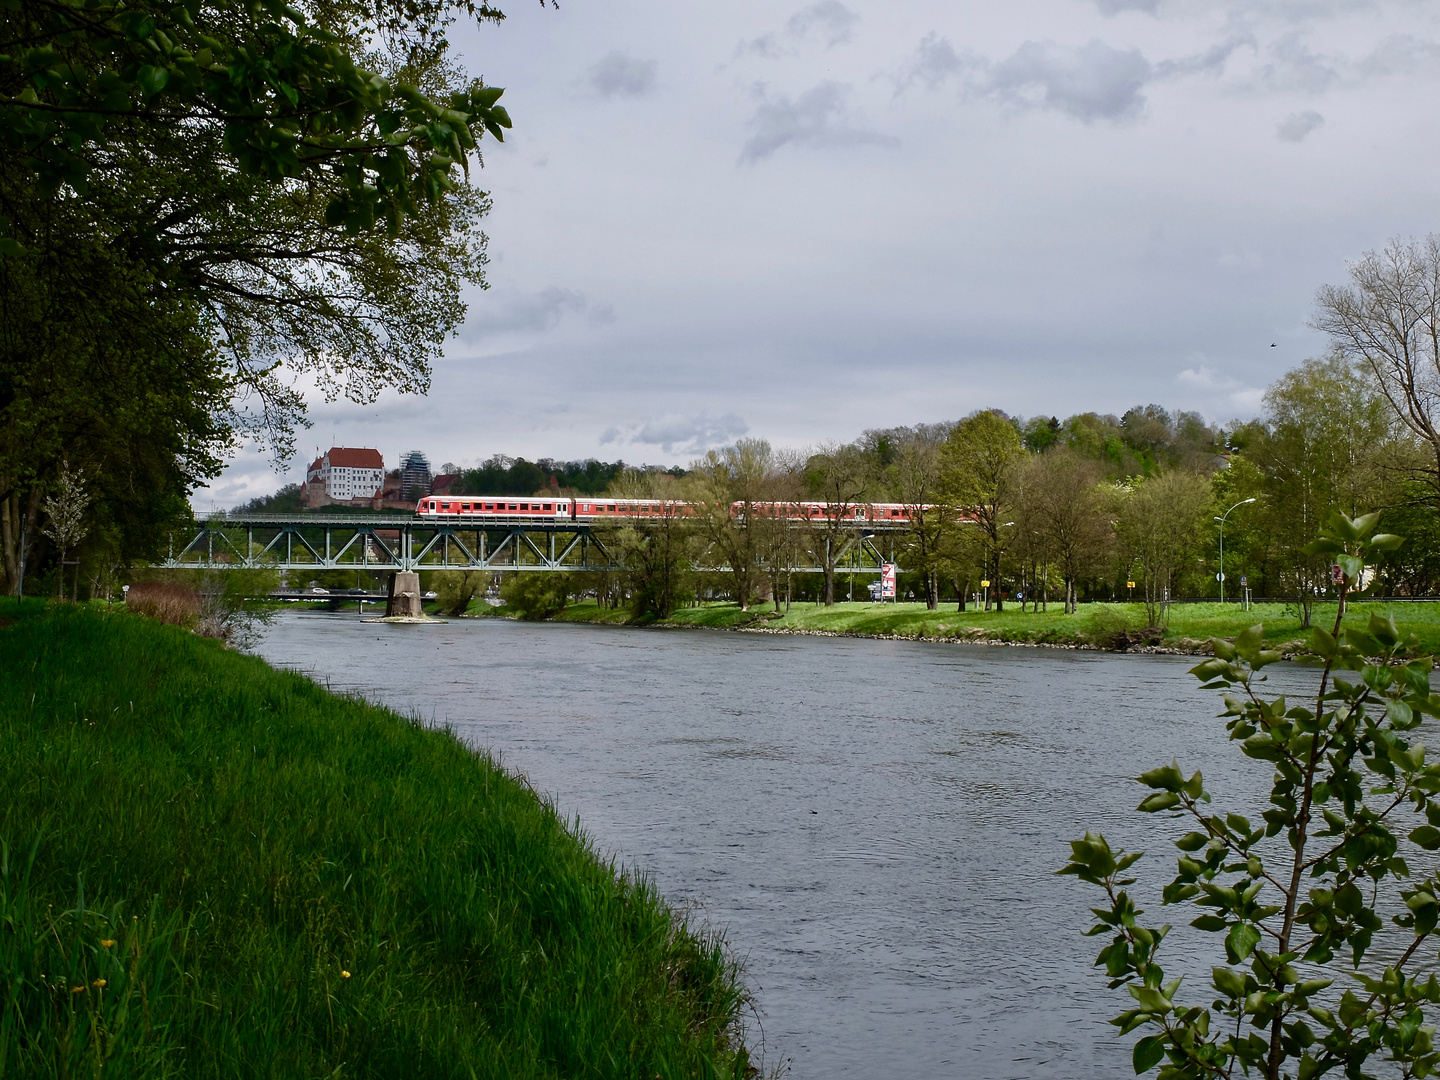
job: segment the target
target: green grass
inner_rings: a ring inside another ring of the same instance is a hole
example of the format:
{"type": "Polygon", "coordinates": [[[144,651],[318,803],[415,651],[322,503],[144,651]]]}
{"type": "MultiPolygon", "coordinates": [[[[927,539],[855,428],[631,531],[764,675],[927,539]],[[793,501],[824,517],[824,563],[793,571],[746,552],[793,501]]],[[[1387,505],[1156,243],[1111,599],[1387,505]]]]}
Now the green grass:
{"type": "MultiPolygon", "coordinates": [[[[755,605],[745,614],[734,603],[713,603],[679,610],[666,625],[724,628],[746,627],[853,634],[935,638],[967,638],[1064,645],[1089,643],[1123,625],[1135,630],[1146,626],[1145,609],[1141,604],[1082,604],[1075,615],[1064,615],[1057,603],[1047,612],[1021,612],[1016,604],[1008,604],[1003,612],[976,610],[957,612],[953,602],[942,604],[938,611],[927,611],[921,603],[838,603],[832,609],[807,603],[793,604],[789,613],[776,614],[771,604],[755,605]]],[[[1266,642],[1281,644],[1310,639],[1297,614],[1282,604],[1255,604],[1248,613],[1238,604],[1190,603],[1171,606],[1167,615],[1165,644],[1199,643],[1215,636],[1231,638],[1253,624],[1264,624],[1266,642]]],[[[1350,604],[1344,626],[1363,629],[1371,614],[1392,615],[1404,632],[1416,631],[1423,646],[1440,652],[1440,603],[1369,603],[1361,601],[1350,604]]],[[[626,623],[629,613],[596,607],[594,600],[573,603],[559,619],[579,622],[626,623]]],[[[1320,604],[1314,609],[1313,623],[1330,629],[1335,618],[1335,604],[1320,604]]]]}
{"type": "Polygon", "coordinates": [[[682,924],[645,881],[617,872],[527,787],[451,737],[183,632],[125,614],[5,604],[0,627],[0,1076],[9,1077],[543,1077],[744,1077],[749,1065],[737,1031],[745,996],[720,940],[682,924]]]}

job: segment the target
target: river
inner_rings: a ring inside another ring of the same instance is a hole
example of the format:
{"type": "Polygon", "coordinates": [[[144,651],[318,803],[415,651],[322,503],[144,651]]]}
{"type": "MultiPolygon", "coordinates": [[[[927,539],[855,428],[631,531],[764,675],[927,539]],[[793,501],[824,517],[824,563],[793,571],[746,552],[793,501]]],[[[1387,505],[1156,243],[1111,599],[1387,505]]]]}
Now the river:
{"type": "MultiPolygon", "coordinates": [[[[757,998],[750,1043],[797,1080],[837,1077],[1067,1078],[1130,1075],[1129,1046],[1105,1022],[1131,1000],[1090,966],[1101,941],[1082,937],[1099,892],[1054,873],[1085,828],[1101,828],[1115,845],[1151,849],[1149,880],[1173,874],[1172,822],[1133,813],[1143,789],[1127,778],[1177,756],[1186,770],[1200,766],[1218,800],[1265,781],[1269,772],[1226,746],[1215,693],[1198,690],[1189,658],[889,641],[466,620],[425,626],[361,623],[354,615],[289,612],[269,627],[259,650],[268,660],[452,729],[520,774],[584,829],[600,852],[650,874],[665,895],[723,929],[757,998]]],[[[1277,667],[1279,682],[1309,685],[1315,673],[1277,667]]]]}

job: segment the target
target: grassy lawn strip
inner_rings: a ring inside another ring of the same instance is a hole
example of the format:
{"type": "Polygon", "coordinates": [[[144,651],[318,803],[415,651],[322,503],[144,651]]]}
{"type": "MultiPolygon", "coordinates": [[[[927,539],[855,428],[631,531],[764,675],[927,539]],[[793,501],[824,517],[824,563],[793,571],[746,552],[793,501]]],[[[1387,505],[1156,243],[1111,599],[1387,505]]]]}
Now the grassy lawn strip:
{"type": "MultiPolygon", "coordinates": [[[[829,609],[807,603],[793,605],[789,614],[776,614],[770,604],[756,605],[746,614],[734,603],[711,603],[679,610],[664,625],[764,629],[933,638],[960,638],[1060,645],[1090,644],[1123,626],[1138,630],[1146,625],[1143,604],[1085,604],[1073,615],[1063,615],[1058,604],[1045,613],[1022,612],[1012,604],[1003,612],[976,610],[957,612],[953,603],[928,612],[922,603],[841,603],[829,609]]],[[[1298,615],[1284,604],[1258,604],[1246,613],[1239,604],[1176,604],[1169,609],[1163,645],[1194,646],[1213,637],[1231,638],[1253,624],[1264,623],[1266,640],[1275,646],[1297,642],[1308,648],[1310,631],[1302,629],[1298,615]]],[[[1423,646],[1440,652],[1440,603],[1370,603],[1361,601],[1350,604],[1344,626],[1363,629],[1372,613],[1393,616],[1403,632],[1416,631],[1423,646]]],[[[598,607],[593,600],[570,604],[559,620],[624,624],[629,612],[598,607]]],[[[1328,628],[1333,625],[1335,605],[1321,604],[1314,609],[1313,623],[1328,628]]],[[[503,607],[487,613],[505,615],[503,607]]]]}
{"type": "Polygon", "coordinates": [[[129,615],[5,605],[0,637],[0,1077],[219,1077],[741,1077],[749,1066],[736,1032],[744,994],[721,942],[678,921],[650,886],[609,866],[530,789],[451,737],[188,634],[129,615]]]}

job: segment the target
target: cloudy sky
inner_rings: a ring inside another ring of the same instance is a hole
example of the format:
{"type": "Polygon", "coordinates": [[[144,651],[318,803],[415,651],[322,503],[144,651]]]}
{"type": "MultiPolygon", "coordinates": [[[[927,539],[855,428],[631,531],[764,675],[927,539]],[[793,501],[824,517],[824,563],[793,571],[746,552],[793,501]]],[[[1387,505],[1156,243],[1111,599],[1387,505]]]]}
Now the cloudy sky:
{"type": "MultiPolygon", "coordinates": [[[[459,33],[468,69],[501,87],[516,128],[504,146],[488,145],[480,181],[492,193],[490,290],[470,296],[468,322],[437,365],[428,398],[388,396],[372,407],[317,401],[299,446],[378,446],[390,465],[406,449],[469,466],[495,453],[674,464],[745,434],[790,447],[853,437],[865,428],[951,419],[988,405],[1023,415],[1121,411],[1138,402],[1198,410],[1215,422],[1254,414],[1268,382],[1325,346],[1307,324],[1318,285],[1343,281],[1347,261],[1395,236],[1422,235],[1440,225],[1440,5],[1414,0],[828,0],[807,4],[562,0],[559,10],[511,0],[504,24],[459,33]]],[[[277,475],[264,455],[245,452],[195,506],[226,506],[300,477],[302,461],[277,475]]]]}

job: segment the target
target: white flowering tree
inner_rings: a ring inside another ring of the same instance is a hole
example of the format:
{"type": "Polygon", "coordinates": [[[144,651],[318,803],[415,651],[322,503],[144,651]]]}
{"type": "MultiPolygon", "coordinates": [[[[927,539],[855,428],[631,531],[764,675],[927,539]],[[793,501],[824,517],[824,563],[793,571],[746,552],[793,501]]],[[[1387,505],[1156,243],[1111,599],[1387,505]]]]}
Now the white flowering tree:
{"type": "Polygon", "coordinates": [[[55,543],[60,553],[60,574],[59,599],[64,600],[63,579],[66,553],[78,546],[88,533],[89,527],[85,522],[85,514],[93,498],[86,488],[86,475],[83,469],[71,469],[67,461],[62,459],[58,476],[58,489],[55,494],[47,497],[41,505],[48,521],[41,531],[55,543]]]}

